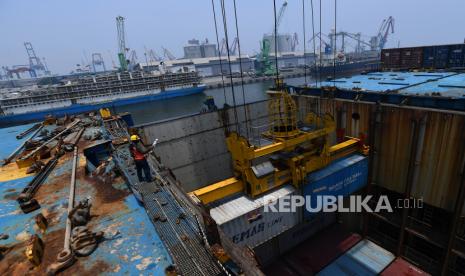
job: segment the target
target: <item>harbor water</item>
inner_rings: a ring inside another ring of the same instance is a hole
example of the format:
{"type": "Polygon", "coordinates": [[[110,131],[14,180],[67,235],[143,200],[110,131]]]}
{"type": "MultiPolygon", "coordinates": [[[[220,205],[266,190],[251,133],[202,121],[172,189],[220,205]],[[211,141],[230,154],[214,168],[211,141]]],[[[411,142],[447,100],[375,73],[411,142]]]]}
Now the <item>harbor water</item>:
{"type": "MultiPolygon", "coordinates": [[[[203,103],[208,96],[212,96],[218,108],[222,108],[226,102],[229,105],[233,106],[235,99],[236,105],[240,105],[244,104],[244,94],[245,98],[245,103],[249,103],[263,100],[267,98],[266,90],[273,85],[273,80],[248,84],[244,84],[244,92],[243,94],[241,85],[235,85],[232,89],[231,87],[208,89],[203,93],[180,97],[151,102],[142,103],[118,107],[114,108],[117,113],[128,112],[132,114],[135,124],[142,124],[197,113],[201,111],[203,107],[203,103]],[[233,98],[232,90],[234,90],[234,100],[233,98]]],[[[305,82],[305,77],[285,79],[286,83],[292,85],[303,85],[305,82]]],[[[311,78],[307,76],[307,82],[311,82],[311,78]]],[[[225,82],[230,80],[225,80],[225,82]]]]}

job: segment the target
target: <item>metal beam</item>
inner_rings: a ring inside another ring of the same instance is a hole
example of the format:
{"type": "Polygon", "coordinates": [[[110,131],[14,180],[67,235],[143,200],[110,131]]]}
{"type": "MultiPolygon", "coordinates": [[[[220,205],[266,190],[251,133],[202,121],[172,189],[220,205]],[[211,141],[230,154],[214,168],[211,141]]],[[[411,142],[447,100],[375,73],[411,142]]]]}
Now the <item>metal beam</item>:
{"type": "MultiPolygon", "coordinates": [[[[366,190],[366,194],[371,194],[372,187],[373,183],[374,167],[374,155],[376,154],[377,148],[375,148],[376,135],[379,125],[381,125],[381,119],[380,121],[381,111],[382,107],[378,103],[373,109],[370,114],[370,119],[369,132],[368,134],[370,151],[369,154],[369,160],[368,167],[369,165],[368,173],[366,190]]],[[[362,217],[363,221],[363,231],[362,233],[363,237],[366,237],[368,233],[368,222],[369,218],[368,213],[364,212],[362,217]]]]}
{"type": "MultiPolygon", "coordinates": [[[[454,245],[458,224],[462,211],[462,209],[465,203],[465,157],[462,163],[463,163],[461,174],[460,184],[458,193],[457,198],[455,203],[453,219],[451,229],[449,233],[449,238],[445,254],[443,260],[443,264],[442,268],[441,275],[447,275],[449,259],[454,245]]],[[[465,156],[465,154],[461,155],[465,156]]]]}
{"type": "MultiPolygon", "coordinates": [[[[405,187],[404,192],[404,198],[406,199],[410,198],[411,194],[412,187],[414,175],[415,159],[418,148],[418,136],[419,132],[418,121],[414,120],[412,123],[412,138],[408,169],[407,174],[407,178],[405,187]]],[[[402,215],[402,220],[400,228],[399,238],[396,255],[401,257],[403,250],[403,244],[405,236],[405,230],[407,222],[409,209],[404,207],[402,215]]]]}
{"type": "Polygon", "coordinates": [[[243,182],[233,177],[216,183],[192,192],[191,194],[198,198],[203,204],[207,204],[217,200],[228,196],[242,191],[244,186],[243,182]]]}

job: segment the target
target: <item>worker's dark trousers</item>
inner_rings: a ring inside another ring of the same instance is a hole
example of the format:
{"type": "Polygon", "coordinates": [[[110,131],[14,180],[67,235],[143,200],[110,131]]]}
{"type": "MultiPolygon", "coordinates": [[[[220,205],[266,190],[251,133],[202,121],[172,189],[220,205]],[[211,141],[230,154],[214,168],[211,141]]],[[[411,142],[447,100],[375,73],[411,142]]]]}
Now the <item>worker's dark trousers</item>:
{"type": "Polygon", "coordinates": [[[152,178],[150,168],[148,163],[146,159],[142,160],[135,160],[136,169],[137,171],[137,175],[140,183],[141,182],[145,181],[147,182],[151,182],[152,180],[152,178]],[[143,171],[145,178],[143,177],[142,176],[142,171],[143,171]]]}

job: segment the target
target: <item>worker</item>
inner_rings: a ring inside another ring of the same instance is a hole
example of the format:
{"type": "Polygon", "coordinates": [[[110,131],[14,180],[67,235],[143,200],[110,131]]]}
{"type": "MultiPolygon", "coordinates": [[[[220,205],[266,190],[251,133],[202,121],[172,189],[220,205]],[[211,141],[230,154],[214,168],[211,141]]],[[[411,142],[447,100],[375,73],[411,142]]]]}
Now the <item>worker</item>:
{"type": "Polygon", "coordinates": [[[132,135],[130,138],[131,142],[130,147],[130,152],[135,162],[136,169],[139,182],[151,182],[152,180],[151,171],[145,155],[151,151],[152,151],[158,140],[153,141],[155,142],[150,146],[144,145],[139,136],[137,135],[132,135]],[[144,174],[144,177],[141,175],[144,174]]]}

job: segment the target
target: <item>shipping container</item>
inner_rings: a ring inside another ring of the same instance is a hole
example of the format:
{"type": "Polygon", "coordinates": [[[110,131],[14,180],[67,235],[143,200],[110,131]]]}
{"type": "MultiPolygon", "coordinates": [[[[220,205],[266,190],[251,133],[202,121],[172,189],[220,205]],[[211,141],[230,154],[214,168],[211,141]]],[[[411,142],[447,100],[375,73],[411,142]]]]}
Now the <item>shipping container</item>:
{"type": "Polygon", "coordinates": [[[254,248],[255,255],[260,263],[263,267],[267,266],[278,259],[278,257],[290,251],[293,252],[296,247],[312,237],[314,235],[333,224],[336,222],[336,213],[318,213],[312,220],[301,223],[295,226],[272,239],[265,242],[254,248]]]}
{"type": "Polygon", "coordinates": [[[363,276],[377,275],[395,259],[395,256],[390,252],[370,241],[365,239],[361,241],[317,274],[321,276],[344,275],[365,275],[363,276]]]}
{"type": "Polygon", "coordinates": [[[465,44],[459,44],[455,45],[450,45],[449,54],[449,67],[452,68],[458,68],[465,67],[465,44]]]}
{"type": "Polygon", "coordinates": [[[430,275],[417,267],[411,264],[405,260],[401,258],[397,258],[397,259],[384,269],[380,275],[383,276],[425,276],[430,275]]]}
{"type": "Polygon", "coordinates": [[[435,49],[434,68],[439,69],[443,69],[448,67],[449,51],[449,46],[445,45],[446,46],[435,46],[434,45],[435,49]]]}
{"type": "MultiPolygon", "coordinates": [[[[355,154],[350,156],[342,158],[334,162],[322,169],[308,175],[306,180],[307,184],[303,188],[303,193],[305,197],[309,196],[311,208],[315,208],[318,206],[317,199],[318,196],[326,195],[339,196],[347,196],[352,194],[366,185],[368,173],[368,157],[359,154],[355,154]]],[[[305,207],[304,218],[309,219],[315,215],[314,213],[310,213],[305,207]]]]}
{"type": "Polygon", "coordinates": [[[435,47],[433,46],[425,46],[427,47],[423,47],[423,68],[434,68],[435,60],[435,47]]]}
{"type": "Polygon", "coordinates": [[[340,224],[333,224],[333,225],[321,231],[314,236],[306,240],[292,250],[280,257],[280,260],[284,260],[284,262],[275,262],[264,270],[266,275],[272,275],[281,276],[280,272],[285,271],[293,271],[295,276],[296,273],[303,275],[313,275],[321,270],[359,242],[361,239],[360,235],[348,232],[340,224]]]}
{"type": "Polygon", "coordinates": [[[382,67],[383,69],[398,68],[402,65],[400,64],[401,58],[401,53],[400,49],[396,48],[391,48],[393,49],[383,49],[381,55],[381,61],[382,67]]]}
{"type": "Polygon", "coordinates": [[[402,48],[401,51],[401,63],[400,67],[403,69],[415,69],[420,68],[422,67],[423,59],[423,48],[421,47],[413,47],[409,48],[402,48]]]}
{"type": "Polygon", "coordinates": [[[321,230],[335,223],[336,221],[336,213],[324,213],[320,212],[307,221],[301,223],[283,233],[278,237],[280,253],[283,254],[287,252],[311,237],[321,230]]]}
{"type": "Polygon", "coordinates": [[[297,192],[292,185],[288,185],[253,199],[245,195],[237,197],[210,210],[210,214],[217,224],[232,241],[239,245],[246,245],[252,248],[274,237],[298,224],[299,220],[299,212],[265,212],[265,207],[271,205],[278,206],[284,197],[293,195],[297,192]]]}

